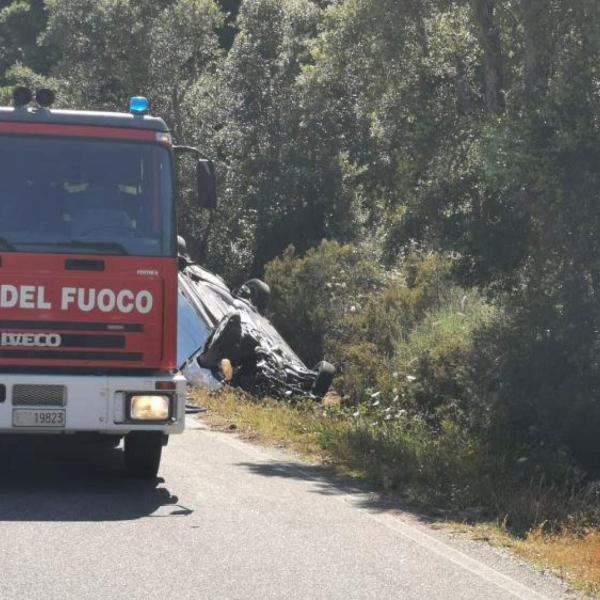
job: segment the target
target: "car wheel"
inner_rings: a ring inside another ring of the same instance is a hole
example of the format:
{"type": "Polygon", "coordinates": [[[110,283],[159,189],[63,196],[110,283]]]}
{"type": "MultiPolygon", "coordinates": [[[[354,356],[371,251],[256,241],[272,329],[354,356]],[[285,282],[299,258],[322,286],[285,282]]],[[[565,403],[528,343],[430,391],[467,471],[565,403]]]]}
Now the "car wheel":
{"type": "Polygon", "coordinates": [[[249,290],[251,303],[253,304],[261,315],[264,315],[270,306],[271,298],[271,292],[270,288],[266,283],[259,279],[251,279],[243,285],[249,290]]]}
{"type": "Polygon", "coordinates": [[[313,394],[318,397],[323,397],[328,391],[333,381],[336,371],[335,367],[326,361],[321,361],[316,365],[314,369],[317,373],[312,389],[313,394]]]}

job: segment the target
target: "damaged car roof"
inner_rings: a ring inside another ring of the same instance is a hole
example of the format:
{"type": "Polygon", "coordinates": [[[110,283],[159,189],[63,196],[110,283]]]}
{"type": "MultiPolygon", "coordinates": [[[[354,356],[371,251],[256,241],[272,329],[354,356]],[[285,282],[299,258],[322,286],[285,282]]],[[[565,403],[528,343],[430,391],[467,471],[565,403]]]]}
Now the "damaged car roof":
{"type": "Polygon", "coordinates": [[[298,395],[320,397],[326,393],[333,379],[334,369],[329,363],[322,362],[313,369],[307,367],[263,314],[270,291],[264,282],[252,279],[235,293],[230,290],[222,279],[186,258],[182,263],[179,276],[178,365],[190,384],[215,389],[220,388],[225,381],[254,394],[291,397],[298,395]],[[223,364],[230,364],[233,370],[228,374],[223,372],[223,364]]]}

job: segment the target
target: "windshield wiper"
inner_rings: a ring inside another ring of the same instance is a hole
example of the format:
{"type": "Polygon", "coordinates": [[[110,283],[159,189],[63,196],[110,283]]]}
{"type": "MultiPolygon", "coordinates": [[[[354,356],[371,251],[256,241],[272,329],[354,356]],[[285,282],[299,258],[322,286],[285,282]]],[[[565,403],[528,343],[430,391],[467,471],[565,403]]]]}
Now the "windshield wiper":
{"type": "Polygon", "coordinates": [[[14,252],[15,250],[14,246],[9,242],[6,238],[0,237],[0,250],[2,250],[14,252]]]}
{"type": "MultiPolygon", "coordinates": [[[[121,244],[114,242],[99,242],[93,241],[89,242],[78,240],[69,240],[71,241],[59,242],[19,242],[20,245],[43,247],[43,246],[54,247],[76,248],[87,249],[94,251],[105,251],[113,253],[111,254],[129,255],[129,252],[121,244]]],[[[0,242],[2,241],[0,237],[0,242]]]]}

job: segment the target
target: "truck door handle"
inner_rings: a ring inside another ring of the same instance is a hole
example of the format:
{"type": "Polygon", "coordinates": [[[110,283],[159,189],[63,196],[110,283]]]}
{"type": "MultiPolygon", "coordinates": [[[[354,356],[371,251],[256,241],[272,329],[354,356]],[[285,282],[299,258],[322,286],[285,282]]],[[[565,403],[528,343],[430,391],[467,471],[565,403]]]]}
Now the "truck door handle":
{"type": "Polygon", "coordinates": [[[100,271],[105,271],[105,262],[102,260],[78,259],[66,259],[65,262],[65,268],[68,270],[100,271]]]}

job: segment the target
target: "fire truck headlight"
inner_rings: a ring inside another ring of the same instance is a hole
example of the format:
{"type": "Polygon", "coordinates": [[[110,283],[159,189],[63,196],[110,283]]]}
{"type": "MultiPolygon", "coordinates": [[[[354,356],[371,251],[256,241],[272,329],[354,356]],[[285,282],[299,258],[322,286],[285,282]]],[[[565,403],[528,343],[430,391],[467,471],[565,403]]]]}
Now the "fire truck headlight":
{"type": "Polygon", "coordinates": [[[171,415],[171,398],[166,395],[132,395],[129,400],[130,404],[130,416],[132,420],[147,421],[165,421],[169,419],[171,415]]]}

